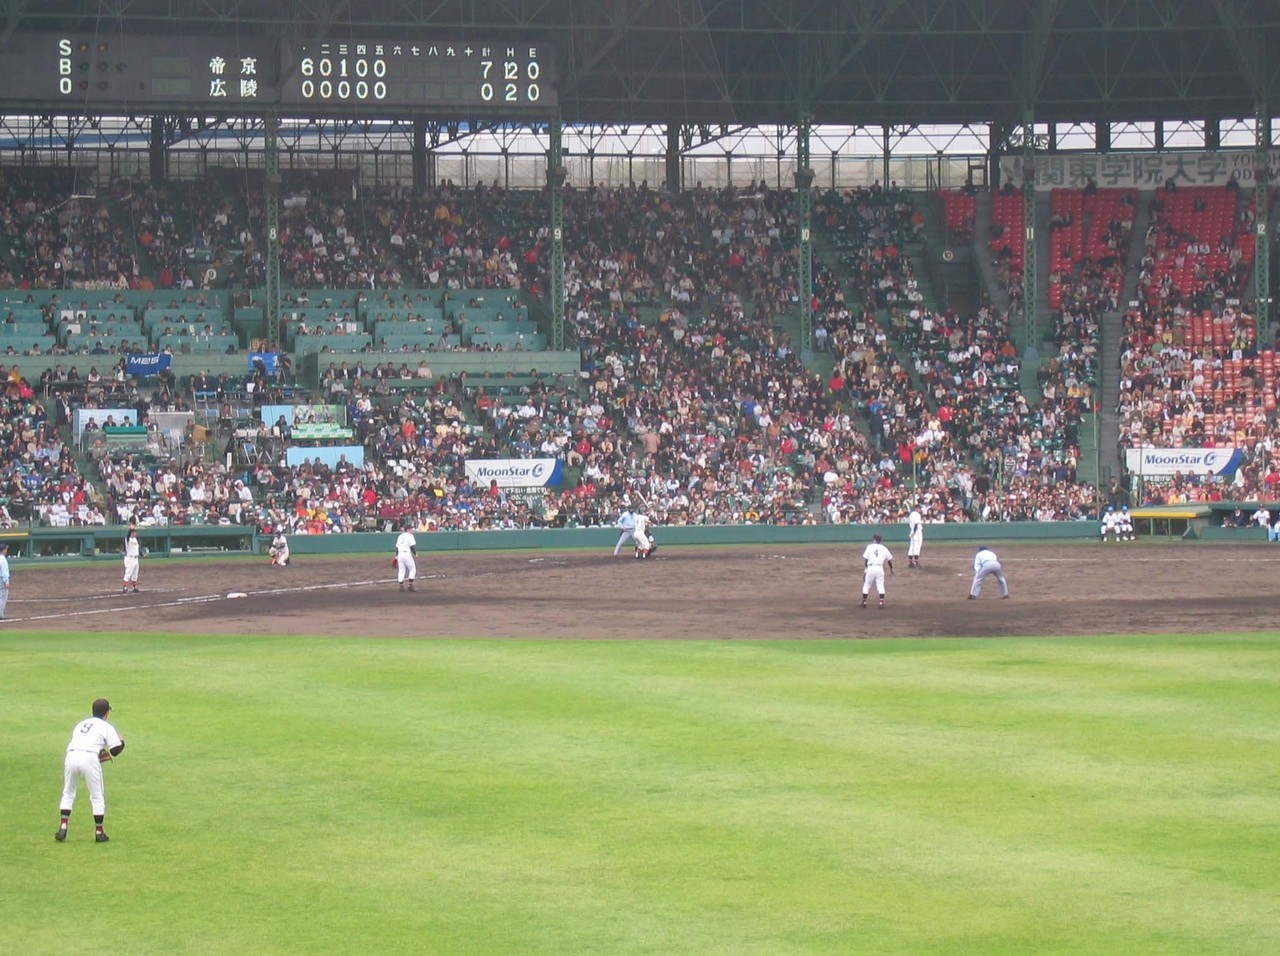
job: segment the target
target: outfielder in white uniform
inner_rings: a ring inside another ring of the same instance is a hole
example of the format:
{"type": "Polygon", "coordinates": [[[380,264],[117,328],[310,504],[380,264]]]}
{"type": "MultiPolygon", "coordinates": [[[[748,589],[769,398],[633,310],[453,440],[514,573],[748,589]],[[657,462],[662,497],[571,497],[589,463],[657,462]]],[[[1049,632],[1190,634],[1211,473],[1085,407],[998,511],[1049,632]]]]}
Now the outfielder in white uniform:
{"type": "Polygon", "coordinates": [[[131,589],[135,594],[138,590],[138,581],[141,550],[137,535],[137,527],[130,525],[124,543],[123,572],[123,580],[122,593],[126,593],[131,589]]]}
{"type": "Polygon", "coordinates": [[[107,720],[112,708],[106,699],[98,699],[92,703],[92,717],[81,722],[73,729],[64,760],[64,782],[60,805],[60,822],[54,838],[59,842],[65,842],[69,820],[76,797],[79,781],[82,777],[88,790],[95,826],[95,841],[101,843],[109,840],[103,828],[106,809],[103,779],[102,763],[120,754],[126,745],[115,729],[107,720]]]}
{"type": "Polygon", "coordinates": [[[655,548],[648,532],[651,521],[648,515],[642,512],[637,512],[634,517],[635,524],[632,534],[635,544],[635,558],[647,558],[655,548]]]}
{"type": "Polygon", "coordinates": [[[999,585],[1001,593],[1001,598],[1009,598],[1009,591],[1001,564],[995,552],[984,546],[980,546],[975,556],[974,563],[974,574],[969,599],[976,600],[981,591],[983,583],[987,577],[994,577],[999,585]]]}
{"type": "Polygon", "coordinates": [[[876,533],[873,537],[873,542],[866,547],[863,554],[865,571],[862,592],[861,608],[866,608],[869,594],[873,585],[877,588],[880,609],[885,608],[885,588],[884,571],[886,567],[893,573],[892,554],[882,543],[882,536],[876,533]]]}
{"type": "Polygon", "coordinates": [[[613,556],[617,558],[623,545],[629,541],[634,542],[635,516],[629,509],[623,511],[615,523],[615,525],[621,532],[615,546],[613,556]]]}
{"type": "Polygon", "coordinates": [[[407,527],[397,538],[395,544],[395,552],[397,561],[398,583],[401,591],[408,590],[413,592],[416,575],[416,538],[407,527]]]}
{"type": "Polygon", "coordinates": [[[271,564],[277,566],[288,566],[290,559],[290,554],[288,542],[282,526],[277,528],[270,546],[271,564]]]}
{"type": "Polygon", "coordinates": [[[923,518],[917,507],[913,507],[906,520],[908,525],[908,549],[907,554],[910,568],[920,568],[920,557],[923,539],[923,518]]]}

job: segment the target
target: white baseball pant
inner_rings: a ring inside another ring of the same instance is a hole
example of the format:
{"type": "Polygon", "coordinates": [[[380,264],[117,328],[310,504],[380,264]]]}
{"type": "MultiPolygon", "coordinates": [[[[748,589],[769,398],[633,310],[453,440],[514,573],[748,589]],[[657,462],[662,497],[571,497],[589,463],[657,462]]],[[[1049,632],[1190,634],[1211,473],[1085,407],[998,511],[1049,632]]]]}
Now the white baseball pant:
{"type": "Polygon", "coordinates": [[[83,778],[88,790],[92,811],[95,816],[105,814],[105,798],[102,767],[96,752],[73,750],[66,752],[64,766],[64,787],[59,808],[64,811],[71,811],[76,798],[79,780],[83,778]]]}
{"type": "Polygon", "coordinates": [[[411,582],[415,580],[416,576],[416,561],[414,555],[405,553],[397,556],[398,583],[404,583],[406,580],[411,582]]]}

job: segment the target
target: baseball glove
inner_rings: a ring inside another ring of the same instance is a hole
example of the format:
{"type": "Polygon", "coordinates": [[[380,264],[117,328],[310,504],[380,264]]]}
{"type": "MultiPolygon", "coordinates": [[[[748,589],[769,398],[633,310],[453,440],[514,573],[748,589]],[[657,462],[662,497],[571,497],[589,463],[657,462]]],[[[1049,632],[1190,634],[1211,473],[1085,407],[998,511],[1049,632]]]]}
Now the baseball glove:
{"type": "Polygon", "coordinates": [[[394,568],[398,567],[398,557],[392,557],[390,561],[390,565],[394,568]]]}
{"type": "Polygon", "coordinates": [[[104,748],[99,751],[98,758],[101,764],[113,760],[109,750],[104,748]]]}

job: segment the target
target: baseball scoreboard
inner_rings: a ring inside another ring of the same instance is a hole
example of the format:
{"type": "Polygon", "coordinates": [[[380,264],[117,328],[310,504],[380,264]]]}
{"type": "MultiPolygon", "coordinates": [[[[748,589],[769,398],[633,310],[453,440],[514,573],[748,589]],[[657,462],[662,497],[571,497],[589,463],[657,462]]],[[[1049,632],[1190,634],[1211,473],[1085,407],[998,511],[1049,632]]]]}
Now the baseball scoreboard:
{"type": "Polygon", "coordinates": [[[275,109],[305,113],[360,113],[547,114],[558,106],[554,49],[543,43],[488,40],[325,40],[290,43],[247,37],[179,37],[58,34],[14,34],[0,48],[0,101],[14,107],[144,111],[161,107],[257,112],[275,109]]]}

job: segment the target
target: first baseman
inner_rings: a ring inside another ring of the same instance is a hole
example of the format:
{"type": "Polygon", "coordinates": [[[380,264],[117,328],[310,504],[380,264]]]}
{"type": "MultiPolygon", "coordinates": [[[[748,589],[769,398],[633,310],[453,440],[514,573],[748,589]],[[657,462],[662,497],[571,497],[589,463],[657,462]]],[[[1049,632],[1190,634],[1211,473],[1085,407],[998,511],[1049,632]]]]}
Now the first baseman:
{"type": "Polygon", "coordinates": [[[122,593],[126,593],[131,589],[135,594],[138,590],[138,580],[141,551],[136,527],[131,525],[126,535],[124,546],[123,571],[123,582],[122,593]]]}
{"type": "Polygon", "coordinates": [[[88,790],[95,823],[95,841],[101,843],[109,840],[103,828],[106,808],[103,779],[102,763],[121,753],[126,745],[115,729],[107,720],[112,707],[106,699],[96,699],[91,706],[93,716],[75,725],[64,758],[64,784],[60,804],[60,823],[54,838],[59,842],[65,842],[69,820],[76,797],[79,780],[83,778],[88,790]]]}
{"type": "Polygon", "coordinates": [[[923,539],[923,518],[918,506],[913,506],[907,518],[909,539],[907,555],[909,568],[920,568],[920,557],[923,539]]]}
{"type": "Polygon", "coordinates": [[[416,577],[416,539],[407,525],[405,529],[397,538],[395,544],[395,551],[397,562],[397,577],[400,590],[414,590],[414,581],[416,577]]]}
{"type": "Polygon", "coordinates": [[[869,594],[873,585],[877,588],[880,609],[885,608],[885,593],[884,570],[886,566],[893,574],[892,554],[882,543],[882,536],[876,533],[873,537],[873,542],[866,547],[863,555],[865,571],[862,592],[861,608],[866,608],[869,594]]]}
{"type": "Polygon", "coordinates": [[[270,564],[278,566],[288,566],[290,559],[290,552],[288,542],[283,526],[277,526],[275,535],[272,540],[269,550],[271,557],[270,564]]]}

